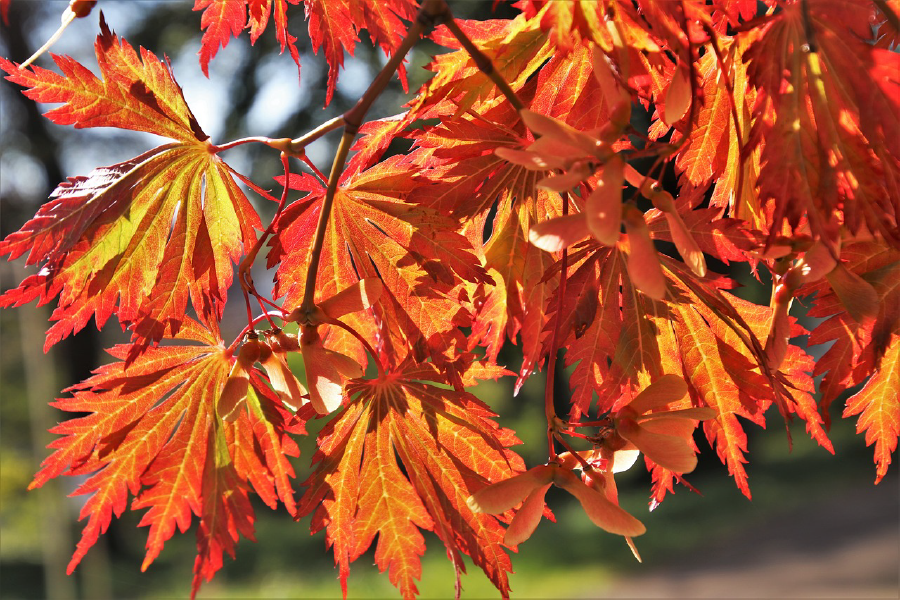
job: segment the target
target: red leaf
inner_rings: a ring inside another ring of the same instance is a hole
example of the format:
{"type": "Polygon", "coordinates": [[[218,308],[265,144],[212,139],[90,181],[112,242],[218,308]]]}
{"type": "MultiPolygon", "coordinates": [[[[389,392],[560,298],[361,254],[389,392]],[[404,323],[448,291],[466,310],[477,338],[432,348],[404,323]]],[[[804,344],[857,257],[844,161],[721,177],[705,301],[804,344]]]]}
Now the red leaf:
{"type": "Polygon", "coordinates": [[[846,290],[833,290],[830,280],[821,280],[798,290],[798,295],[816,294],[809,315],[818,318],[829,317],[812,331],[809,341],[811,345],[834,342],[815,365],[814,376],[825,375],[820,384],[820,404],[826,425],[830,424],[828,407],[846,389],[862,383],[885,363],[883,357],[894,335],[900,332],[900,253],[885,243],[874,241],[845,244],[841,251],[842,267],[854,278],[859,278],[876,297],[875,317],[859,320],[848,310],[839,292],[846,295],[846,290]]]}
{"type": "Polygon", "coordinates": [[[114,312],[123,325],[133,324],[136,337],[147,342],[176,332],[183,319],[189,295],[198,314],[218,318],[232,279],[232,265],[255,240],[254,227],[262,228],[257,215],[232,178],[231,169],[199,144],[167,144],[127,162],[95,170],[86,177],[72,178],[60,186],[32,220],[0,243],[0,252],[15,258],[31,248],[28,263],[43,261],[43,269],[0,297],[0,306],[19,305],[37,299],[41,305],[60,295],[59,305],[50,318],[58,322],[48,331],[45,348],[85,326],[92,314],[100,328],[114,312]]]}
{"type": "Polygon", "coordinates": [[[195,0],[193,11],[204,10],[201,20],[201,29],[205,30],[202,39],[199,54],[202,72],[208,77],[208,66],[217,53],[220,47],[224,49],[233,37],[238,37],[243,29],[250,28],[251,45],[255,43],[267,26],[271,12],[274,18],[277,39],[280,44],[282,54],[287,47],[299,71],[301,66],[299,52],[296,46],[297,38],[289,34],[287,27],[287,4],[296,5],[300,0],[195,0]]]}
{"type": "Polygon", "coordinates": [[[897,57],[863,42],[871,36],[870,12],[850,4],[824,1],[809,4],[808,10],[798,4],[789,5],[762,28],[762,35],[745,53],[751,83],[758,87],[769,113],[754,124],[754,139],[763,140],[760,177],[760,200],[773,202],[775,209],[770,230],[776,236],[785,220],[796,230],[802,217],[807,217],[814,237],[836,242],[841,224],[854,234],[863,227],[898,245],[900,240],[895,226],[900,218],[900,201],[895,194],[883,193],[897,178],[897,162],[900,158],[900,87],[888,71],[896,73],[897,57]],[[815,30],[815,51],[796,51],[807,43],[805,29],[815,30]]]}
{"type": "MultiPolygon", "coordinates": [[[[505,78],[515,92],[521,90],[529,79],[553,54],[553,48],[545,33],[540,30],[538,21],[521,15],[512,20],[465,21],[457,20],[459,26],[473,42],[492,62],[493,68],[505,78]]],[[[479,69],[474,61],[445,26],[439,26],[430,36],[436,43],[457,51],[437,56],[427,68],[437,73],[423,88],[418,98],[412,102],[411,112],[426,112],[418,116],[435,116],[452,112],[459,116],[478,102],[496,94],[495,86],[486,84],[489,80],[479,69]],[[434,111],[435,115],[424,111],[434,111]]]]}
{"type": "MultiPolygon", "coordinates": [[[[204,31],[199,52],[201,69],[205,75],[209,76],[208,69],[209,63],[216,55],[220,47],[224,49],[233,37],[237,37],[243,29],[247,20],[246,11],[246,2],[242,0],[195,0],[193,11],[204,11],[201,18],[201,27],[204,31]]],[[[268,18],[268,10],[265,17],[268,18]]]]}
{"type": "Polygon", "coordinates": [[[8,73],[6,79],[28,88],[23,94],[37,102],[65,104],[46,113],[47,118],[60,125],[73,125],[77,128],[96,127],[113,127],[151,133],[189,144],[196,144],[207,139],[185,101],[180,87],[175,80],[169,66],[143,48],[139,56],[128,42],[111,32],[105,22],[101,20],[101,32],[95,43],[95,51],[103,81],[99,80],[86,68],[70,57],[53,55],[63,75],[35,66],[28,70],[20,70],[10,61],[0,58],[0,67],[8,73]]]}

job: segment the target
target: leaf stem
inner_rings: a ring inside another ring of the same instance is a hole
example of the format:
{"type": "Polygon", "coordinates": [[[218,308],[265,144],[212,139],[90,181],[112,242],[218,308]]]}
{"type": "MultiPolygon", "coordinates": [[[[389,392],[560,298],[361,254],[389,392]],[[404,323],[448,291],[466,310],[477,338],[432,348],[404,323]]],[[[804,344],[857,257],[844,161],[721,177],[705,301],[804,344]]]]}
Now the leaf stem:
{"type": "Polygon", "coordinates": [[[288,183],[290,172],[288,156],[285,152],[281,152],[281,160],[285,175],[285,180],[282,193],[277,210],[266,230],[260,236],[252,248],[240,263],[238,271],[238,278],[248,305],[248,318],[250,314],[248,292],[258,297],[250,270],[260,249],[268,237],[274,231],[274,227],[284,208],[287,200],[288,190],[288,183]]]}
{"type": "Polygon", "coordinates": [[[556,434],[556,439],[571,455],[575,457],[580,464],[583,470],[587,472],[592,472],[593,468],[580,454],[580,453],[574,450],[562,436],[556,434]]]}
{"type": "Polygon", "coordinates": [[[557,432],[557,436],[564,434],[572,437],[576,437],[582,439],[588,440],[590,441],[596,439],[596,436],[591,436],[569,429],[565,429],[557,432]]]}
{"type": "MultiPolygon", "coordinates": [[[[278,326],[274,322],[271,317],[266,310],[264,303],[263,305],[262,297],[255,293],[254,296],[258,302],[259,306],[269,323],[274,330],[278,326]]],[[[283,315],[283,312],[279,311],[278,315],[279,314],[283,315]]]]}
{"type": "Polygon", "coordinates": [[[259,300],[279,311],[282,315],[286,315],[286,311],[281,306],[270,300],[262,296],[258,296],[259,300]]]}
{"type": "MultiPolygon", "coordinates": [[[[548,451],[549,459],[553,461],[556,457],[554,442],[553,442],[557,419],[554,402],[555,367],[559,346],[559,337],[562,318],[562,307],[564,299],[567,277],[567,262],[568,256],[567,249],[563,249],[561,261],[560,281],[557,289],[558,295],[557,308],[555,316],[547,367],[544,398],[545,402],[545,414],[547,421],[548,451]]],[[[563,203],[562,212],[564,216],[568,214],[568,208],[569,198],[567,192],[561,194],[563,203]]]]}
{"type": "Polygon", "coordinates": [[[327,185],[327,181],[328,179],[306,155],[305,152],[301,157],[301,159],[310,169],[317,178],[323,185],[327,185]]]}

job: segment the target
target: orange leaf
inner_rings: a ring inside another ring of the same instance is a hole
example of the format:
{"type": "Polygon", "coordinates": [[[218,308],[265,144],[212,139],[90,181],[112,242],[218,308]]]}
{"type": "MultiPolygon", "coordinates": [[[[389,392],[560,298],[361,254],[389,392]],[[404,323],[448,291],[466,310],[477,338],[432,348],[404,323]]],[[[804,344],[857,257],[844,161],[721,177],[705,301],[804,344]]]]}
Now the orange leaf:
{"type": "Polygon", "coordinates": [[[179,334],[182,344],[149,348],[126,368],[123,361],[132,351],[128,345],[117,346],[109,352],[119,360],[99,368],[91,378],[73,388],[73,396],[54,402],[63,411],[89,414],[65,421],[51,431],[65,436],[52,444],[56,450],[43,464],[30,487],[34,488],[61,474],[88,476],[74,493],[88,496],[80,516],[89,519],[69,567],[70,573],[109,524],[113,515],[122,516],[130,493],[136,496],[131,509],[147,508],[139,526],[150,526],[143,569],[150,565],[177,528],[186,532],[194,513],[200,518],[194,591],[222,565],[222,552],[233,554],[239,534],[252,539],[254,515],[248,496],[248,480],[273,507],[278,498],[293,512],[293,493],[288,479],[294,475],[285,455],[297,456],[297,446],[284,436],[288,432],[302,433],[302,428],[265,388],[256,371],[251,377],[248,397],[253,423],[244,411],[233,423],[223,423],[216,418],[216,410],[232,361],[215,332],[187,318],[179,334]],[[238,439],[264,449],[256,476],[247,474],[233,458],[241,455],[238,439]],[[277,481],[277,495],[269,489],[277,481]]]}
{"type": "Polygon", "coordinates": [[[875,460],[877,466],[875,484],[879,483],[886,474],[891,461],[891,454],[896,450],[900,433],[900,335],[894,335],[882,362],[882,368],[875,373],[861,390],[848,399],[843,415],[846,418],[860,414],[856,430],[858,434],[865,430],[867,446],[874,444],[875,460]]]}
{"type": "MultiPolygon", "coordinates": [[[[488,278],[465,238],[454,231],[453,221],[426,207],[409,205],[404,199],[416,185],[414,167],[396,155],[361,173],[345,173],[334,198],[330,224],[326,232],[318,275],[317,298],[327,299],[365,279],[382,278],[383,292],[371,311],[348,313],[343,321],[367,339],[373,340],[384,334],[400,359],[414,348],[420,351],[467,319],[468,315],[459,298],[462,281],[485,282],[488,278]]],[[[292,175],[288,186],[311,192],[306,198],[291,205],[282,213],[269,257],[270,266],[280,262],[276,276],[276,296],[285,295],[285,305],[296,306],[302,302],[311,247],[325,188],[313,177],[292,175]]],[[[356,339],[342,331],[332,330],[328,336],[327,346],[365,364],[366,356],[356,339]]],[[[361,299],[352,305],[357,308],[365,303],[361,299]]]]}
{"type": "Polygon", "coordinates": [[[508,594],[510,561],[501,546],[504,530],[493,516],[473,512],[465,502],[475,487],[483,487],[485,482],[506,480],[522,468],[522,460],[506,447],[519,442],[508,430],[498,429],[488,408],[470,394],[437,387],[429,382],[447,382],[431,365],[414,366],[408,362],[381,380],[355,381],[348,386],[348,395],[354,398],[337,418],[327,425],[320,436],[316,471],[306,483],[309,487],[301,503],[301,513],[313,513],[313,532],[326,527],[328,543],[333,544],[342,582],[346,581],[350,562],[362,555],[378,536],[375,559],[380,571],[388,570],[390,578],[406,598],[415,596],[424,542],[419,529],[432,530],[443,541],[454,564],[461,569],[463,553],[468,554],[503,594],[508,594]]]}

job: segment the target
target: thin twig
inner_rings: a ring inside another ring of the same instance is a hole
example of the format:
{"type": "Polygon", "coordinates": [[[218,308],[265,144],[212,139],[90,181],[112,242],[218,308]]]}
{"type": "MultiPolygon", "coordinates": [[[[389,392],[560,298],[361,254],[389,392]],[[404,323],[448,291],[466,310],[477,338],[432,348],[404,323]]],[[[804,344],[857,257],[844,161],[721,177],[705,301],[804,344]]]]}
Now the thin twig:
{"type": "Polygon", "coordinates": [[[290,141],[290,151],[295,154],[300,154],[305,152],[305,147],[326,134],[339,128],[344,125],[343,116],[338,116],[320,125],[308,133],[298,138],[290,141]]]}
{"type": "Polygon", "coordinates": [[[250,270],[260,249],[267,239],[273,232],[276,224],[286,204],[288,192],[288,184],[290,173],[288,156],[285,152],[281,152],[281,160],[285,175],[285,180],[281,197],[277,210],[266,230],[261,235],[251,250],[244,258],[240,264],[238,271],[238,277],[243,290],[247,292],[257,295],[250,270]]]}
{"type": "Polygon", "coordinates": [[[474,61],[479,70],[489,77],[501,92],[517,111],[521,111],[525,107],[509,84],[501,74],[496,71],[491,61],[468,37],[452,17],[446,21],[445,25],[468,53],[474,61]]]}
{"type": "Polygon", "coordinates": [[[355,337],[363,345],[365,349],[372,357],[377,367],[379,379],[383,379],[385,375],[385,369],[379,357],[366,339],[355,330],[348,325],[337,319],[332,319],[326,322],[329,324],[335,325],[343,329],[355,337]]]}
{"type": "Polygon", "coordinates": [[[292,140],[288,138],[270,138],[262,136],[253,136],[236,140],[220,145],[216,145],[210,144],[210,151],[216,154],[239,146],[251,143],[260,143],[284,152],[292,140]]]}

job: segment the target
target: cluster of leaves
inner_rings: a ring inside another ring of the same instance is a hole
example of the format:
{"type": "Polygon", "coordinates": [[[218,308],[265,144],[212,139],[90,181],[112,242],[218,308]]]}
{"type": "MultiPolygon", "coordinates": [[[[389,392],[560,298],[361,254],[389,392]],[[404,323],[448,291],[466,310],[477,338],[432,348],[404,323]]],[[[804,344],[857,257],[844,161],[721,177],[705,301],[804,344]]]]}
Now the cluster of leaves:
{"type": "MultiPolygon", "coordinates": [[[[508,596],[509,555],[549,513],[542,498],[553,483],[575,494],[594,523],[631,541],[645,526],[618,507],[613,475],[644,453],[654,506],[696,465],[693,431],[699,427],[748,498],[746,421],[762,426],[773,403],[785,422],[799,416],[812,437],[830,452],[828,406],[846,390],[862,384],[843,410],[874,445],[877,481],[885,475],[900,432],[900,69],[897,3],[841,0],[769,1],[760,13],[755,1],[518,0],[516,19],[457,22],[443,1],[304,0],[313,49],[322,50],[329,64],[326,104],[362,30],[392,58],[354,110],[302,137],[212,143],[187,105],[168,63],[114,35],[102,17],[95,47],[100,78],[70,57],[53,56],[60,73],[0,59],[0,68],[36,102],[60,104],[45,115],[59,125],[129,129],[156,134],[170,141],[139,156],[62,182],[32,220],[0,243],[0,254],[41,268],[0,297],[0,307],[57,300],[45,348],[87,325],[92,316],[100,328],[114,315],[133,340],[109,351],[115,359],[53,405],[81,415],[53,428],[59,437],[31,487],[60,475],[83,475],[85,529],[69,571],[133,498],[149,529],[145,570],[175,531],[198,519],[194,591],[211,578],[241,536],[254,538],[250,492],[325,531],[345,588],[350,564],[378,539],[374,558],[405,597],[415,597],[426,529],[438,535],[459,575],[465,554],[508,596]],[[518,386],[541,367],[547,371],[548,463],[528,470],[511,447],[520,442],[467,388],[486,378],[514,375],[518,386]],[[428,66],[435,74],[398,116],[363,123],[365,111],[396,70],[406,86],[401,60],[423,31],[447,50],[428,66]],[[280,153],[285,172],[280,202],[230,167],[220,155],[245,142],[263,144],[280,153]],[[755,305],[732,294],[735,283],[706,264],[745,263],[770,273],[775,283],[770,305],[755,305]],[[306,421],[326,417],[302,497],[296,500],[291,462],[306,421]],[[218,328],[237,264],[249,325],[228,345],[218,328]],[[305,155],[305,145],[340,126],[345,131],[328,181],[305,155]],[[571,370],[571,414],[555,414],[552,377],[559,352],[571,370]],[[273,299],[258,292],[248,270],[264,247],[276,274],[273,299]],[[825,319],[809,333],[788,315],[795,297],[810,297],[811,315],[825,319]],[[245,189],[279,203],[272,223],[262,223],[245,189]],[[520,344],[524,359],[516,374],[496,363],[507,343],[520,344]],[[811,344],[833,343],[818,362],[790,340],[807,333],[811,344]],[[303,354],[306,386],[286,366],[289,352],[303,354]],[[415,140],[405,155],[382,157],[394,138],[415,140]],[[667,171],[678,182],[670,194],[658,183],[667,171]],[[289,321],[300,324],[299,337],[281,331],[289,321]],[[306,194],[288,204],[289,188],[306,194]]],[[[196,0],[203,34],[200,61],[204,73],[217,51],[246,28],[253,42],[273,23],[277,39],[299,65],[299,52],[287,26],[299,0],[196,0]]],[[[74,0],[68,12],[85,17],[94,3],[74,0]]]]}

